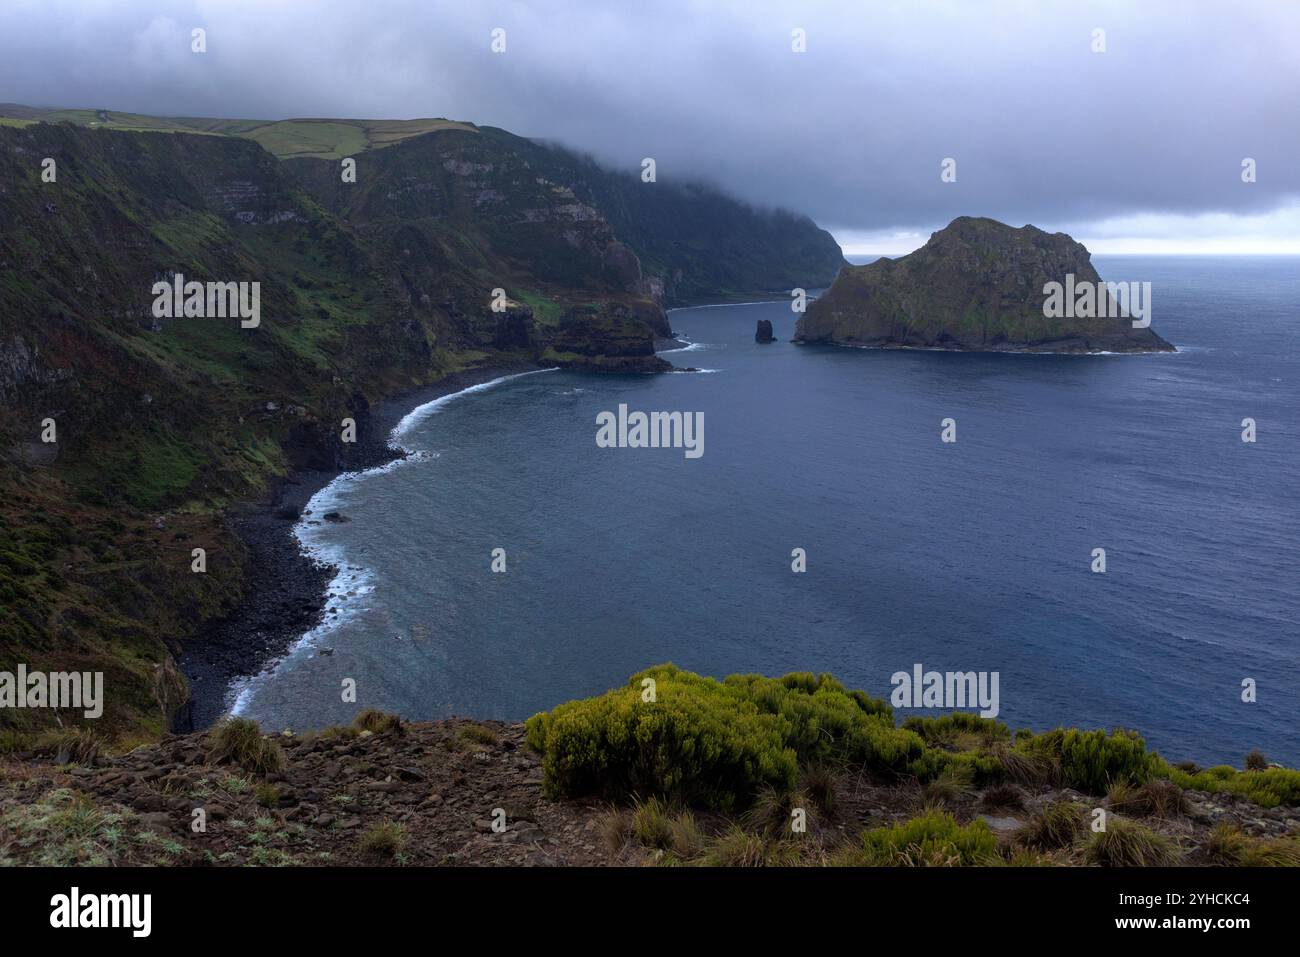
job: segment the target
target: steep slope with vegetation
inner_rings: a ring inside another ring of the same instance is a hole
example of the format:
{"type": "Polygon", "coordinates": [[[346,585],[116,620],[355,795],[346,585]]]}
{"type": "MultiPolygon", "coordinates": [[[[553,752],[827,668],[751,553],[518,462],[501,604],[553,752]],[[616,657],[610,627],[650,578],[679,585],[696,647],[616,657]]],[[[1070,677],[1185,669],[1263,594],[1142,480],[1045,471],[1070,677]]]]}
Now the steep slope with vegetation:
{"type": "MultiPolygon", "coordinates": [[[[522,138],[500,129],[440,118],[407,120],[327,119],[248,120],[150,116],[103,110],[45,110],[0,103],[0,123],[66,122],[103,129],[193,132],[251,139],[279,158],[329,160],[308,174],[317,185],[353,206],[355,199],[336,189],[339,159],[367,154],[364,163],[379,172],[403,164],[410,175],[411,162],[439,151],[447,158],[472,150],[480,157],[457,174],[482,183],[484,205],[470,206],[466,217],[449,210],[443,225],[477,226],[480,213],[502,212],[547,183],[570,191],[569,199],[596,211],[617,238],[640,259],[634,274],[626,255],[610,265],[623,282],[634,277],[633,289],[669,306],[774,294],[787,295],[793,287],[817,288],[829,285],[846,262],[833,238],[807,218],[779,209],[761,209],[740,203],[708,184],[678,177],[666,168],[654,183],[644,183],[637,171],[615,171],[565,148],[522,138]],[[478,133],[484,141],[476,147],[461,136],[425,143],[405,161],[373,154],[432,132],[478,133]],[[531,169],[540,179],[517,175],[531,169]]],[[[391,197],[390,214],[415,199],[410,185],[391,197]]],[[[415,170],[416,178],[436,176],[435,168],[415,170]]],[[[562,277],[548,273],[541,278],[562,283],[562,277]]],[[[525,238],[516,238],[514,248],[526,248],[525,238]]],[[[506,219],[518,226],[533,223],[506,219]]]]}
{"type": "MultiPolygon", "coordinates": [[[[340,424],[349,417],[363,420],[370,397],[415,385],[464,363],[463,346],[445,326],[401,308],[357,242],[284,176],[282,165],[254,143],[226,137],[103,132],[62,125],[37,125],[0,134],[0,442],[5,520],[4,602],[0,609],[0,658],[34,668],[104,670],[110,690],[104,725],[118,731],[158,732],[185,693],[167,647],[185,640],[201,620],[230,607],[245,584],[238,543],[225,534],[218,513],[229,501],[258,493],[269,477],[306,464],[330,468],[345,461],[340,424]],[[177,272],[194,279],[261,283],[261,324],[245,330],[237,319],[155,319],[152,284],[177,272]],[[192,548],[208,549],[207,574],[191,573],[192,548]],[[41,182],[44,157],[56,161],[56,182],[41,182]]],[[[48,711],[5,711],[6,721],[49,721],[48,711]]]]}
{"type": "Polygon", "coordinates": [[[1057,730],[1037,735],[965,713],[896,722],[889,706],[824,675],[732,676],[720,682],[662,664],[632,677],[626,686],[596,698],[571,702],[520,725],[456,720],[411,725],[380,711],[359,711],[352,724],[311,733],[264,736],[253,722],[235,718],[203,734],[173,736],[121,756],[104,755],[92,734],[71,732],[0,754],[0,864],[414,865],[973,866],[1300,866],[1300,772],[1269,766],[1257,752],[1247,756],[1246,770],[1169,765],[1132,732],[1057,730]]]}
{"type": "MultiPolygon", "coordinates": [[[[242,542],[225,519],[229,505],[261,496],[271,482],[296,470],[345,468],[374,437],[366,434],[373,402],[471,370],[542,363],[613,372],[655,372],[668,366],[654,354],[654,339],[669,332],[662,304],[671,300],[615,225],[638,222],[624,210],[609,215],[570,157],[505,133],[448,121],[288,121],[284,124],[162,119],[85,110],[60,115],[10,106],[0,121],[0,591],[0,662],[42,670],[104,671],[108,693],[97,731],[110,739],[148,739],[161,733],[188,693],[173,656],[211,622],[229,614],[258,582],[242,542]],[[260,283],[260,324],[244,329],[237,318],[157,318],[152,286],[179,274],[188,281],[260,283]],[[358,150],[356,183],[342,183],[340,156],[358,150]],[[358,444],[343,442],[344,420],[356,421],[358,444]],[[205,549],[206,570],[194,571],[195,548],[205,549]],[[54,181],[42,177],[53,159],[54,181]]],[[[82,719],[46,709],[4,709],[0,724],[25,732],[82,719]]],[[[702,283],[698,269],[654,249],[662,268],[702,283]]],[[[744,222],[749,210],[716,196],[711,201],[744,222]]],[[[793,245],[815,228],[804,221],[787,239],[793,245]]]]}
{"type": "Polygon", "coordinates": [[[899,347],[1040,352],[1118,352],[1173,351],[1173,347],[1149,328],[1134,328],[1128,315],[1111,316],[1108,298],[1096,303],[1092,316],[1050,317],[1044,313],[1046,283],[1066,283],[1070,274],[1076,286],[1101,282],[1086,248],[1063,233],[1049,234],[1030,225],[1017,229],[987,218],[961,217],[933,235],[923,247],[906,256],[845,268],[827,292],[810,305],[796,325],[795,341],[886,348],[899,347]]]}

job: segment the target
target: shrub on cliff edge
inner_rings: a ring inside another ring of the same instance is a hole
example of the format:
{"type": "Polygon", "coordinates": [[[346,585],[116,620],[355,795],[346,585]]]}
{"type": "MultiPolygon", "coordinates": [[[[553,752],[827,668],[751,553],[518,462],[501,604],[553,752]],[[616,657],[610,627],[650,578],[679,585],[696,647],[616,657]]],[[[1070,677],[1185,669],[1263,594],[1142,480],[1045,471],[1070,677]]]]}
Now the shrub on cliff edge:
{"type": "Polygon", "coordinates": [[[794,674],[778,679],[742,674],[720,682],[665,664],[633,675],[627,686],[595,698],[570,702],[534,716],[526,724],[528,743],[542,754],[547,791],[561,797],[597,792],[611,796],[654,795],[722,810],[747,805],[761,788],[793,789],[800,762],[857,761],[872,767],[903,769],[925,750],[919,736],[895,728],[886,706],[865,696],[851,694],[828,675],[794,674]]]}
{"type": "Polygon", "coordinates": [[[1013,749],[1031,757],[1048,760],[1060,784],[1094,794],[1103,794],[1116,784],[1143,785],[1157,769],[1156,758],[1147,752],[1143,738],[1135,732],[1118,728],[1109,734],[1101,730],[1087,731],[1060,728],[1037,735],[1021,732],[1013,749]]]}

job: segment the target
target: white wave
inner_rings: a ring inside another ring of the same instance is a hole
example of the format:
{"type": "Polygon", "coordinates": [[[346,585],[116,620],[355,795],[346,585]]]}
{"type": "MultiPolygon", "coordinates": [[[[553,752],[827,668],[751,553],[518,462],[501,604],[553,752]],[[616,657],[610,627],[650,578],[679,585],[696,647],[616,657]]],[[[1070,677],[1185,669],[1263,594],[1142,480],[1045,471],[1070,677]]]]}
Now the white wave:
{"type": "Polygon", "coordinates": [[[390,433],[390,444],[407,452],[407,456],[368,469],[340,474],[312,496],[303,512],[303,519],[292,529],[302,552],[310,558],[336,570],[327,590],[327,598],[321,622],[296,640],[284,655],[266,664],[257,674],[232,679],[225,696],[230,715],[240,715],[246,711],[258,686],[272,678],[290,661],[318,646],[323,638],[367,608],[364,599],[374,591],[373,572],[361,566],[349,564],[343,545],[326,540],[324,533],[328,526],[312,518],[338,509],[345,499],[343,492],[363,479],[417,462],[438,458],[438,452],[430,450],[412,450],[400,445],[400,440],[417,424],[443,408],[454,399],[486,390],[516,378],[557,369],[549,368],[504,376],[457,391],[422,404],[403,417],[390,433]]]}
{"type": "Polygon", "coordinates": [[[400,446],[400,441],[410,429],[430,415],[439,411],[451,402],[464,396],[485,391],[510,380],[541,373],[557,371],[558,367],[535,370],[503,376],[486,382],[471,386],[456,392],[440,397],[418,406],[400,420],[390,434],[390,443],[400,446]]]}
{"type": "Polygon", "coordinates": [[[680,311],[741,306],[762,305],[776,303],[787,303],[791,301],[788,297],[783,299],[774,299],[738,302],[728,302],[675,307],[664,311],[669,314],[680,311]]]}
{"type": "Polygon", "coordinates": [[[690,342],[681,348],[670,350],[664,350],[667,352],[690,352],[701,351],[718,347],[714,344],[699,342],[690,342]]]}

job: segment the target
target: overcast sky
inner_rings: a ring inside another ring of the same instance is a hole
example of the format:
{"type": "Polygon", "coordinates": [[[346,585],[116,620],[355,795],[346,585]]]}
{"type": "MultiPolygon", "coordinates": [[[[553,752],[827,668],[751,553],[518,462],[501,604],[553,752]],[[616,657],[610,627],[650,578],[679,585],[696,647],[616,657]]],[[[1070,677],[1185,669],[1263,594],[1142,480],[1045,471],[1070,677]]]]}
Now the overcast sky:
{"type": "Polygon", "coordinates": [[[833,232],[849,253],[906,252],[957,215],[972,214],[1070,232],[1096,252],[1300,252],[1300,3],[1284,0],[1073,2],[678,0],[315,0],[0,0],[0,101],[164,114],[264,118],[311,116],[402,118],[443,115],[561,142],[630,170],[654,156],[660,178],[706,178],[749,200],[803,211],[833,232]],[[207,30],[207,53],[189,50],[193,27],[207,30]],[[1257,182],[1242,183],[1242,160],[1256,160],[1257,182]],[[956,159],[956,182],[941,182],[943,159],[956,159]],[[505,29],[505,53],[491,52],[492,32],[505,29]],[[791,50],[794,29],[806,31],[806,53],[791,50]],[[1093,52],[1097,29],[1104,30],[1105,52],[1093,52]]]}

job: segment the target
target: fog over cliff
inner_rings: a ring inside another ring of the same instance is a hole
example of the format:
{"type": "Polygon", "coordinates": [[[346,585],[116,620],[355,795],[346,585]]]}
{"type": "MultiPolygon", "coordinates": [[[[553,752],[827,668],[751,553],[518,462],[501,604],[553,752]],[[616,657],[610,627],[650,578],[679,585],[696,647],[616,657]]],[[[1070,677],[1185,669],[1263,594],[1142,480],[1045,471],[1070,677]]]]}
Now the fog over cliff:
{"type": "Polygon", "coordinates": [[[1181,2],[1035,4],[898,2],[784,3],[761,0],[657,0],[651,3],[522,2],[178,0],[9,0],[0,9],[0,101],[166,114],[275,118],[296,116],[453,117],[562,142],[629,169],[654,156],[660,177],[708,178],[749,200],[798,208],[835,232],[848,251],[905,251],[961,213],[1070,231],[1100,251],[1300,251],[1300,125],[1295,119],[1300,79],[1300,7],[1289,3],[1181,2]],[[1257,163],[1257,182],[1243,184],[1240,165],[1247,156],[1257,163]],[[190,52],[193,28],[207,30],[207,53],[190,52]],[[956,182],[940,182],[940,163],[956,159],[956,182]],[[504,29],[505,50],[492,52],[492,31],[504,29]],[[806,52],[793,51],[795,30],[802,31],[806,52]]]}

